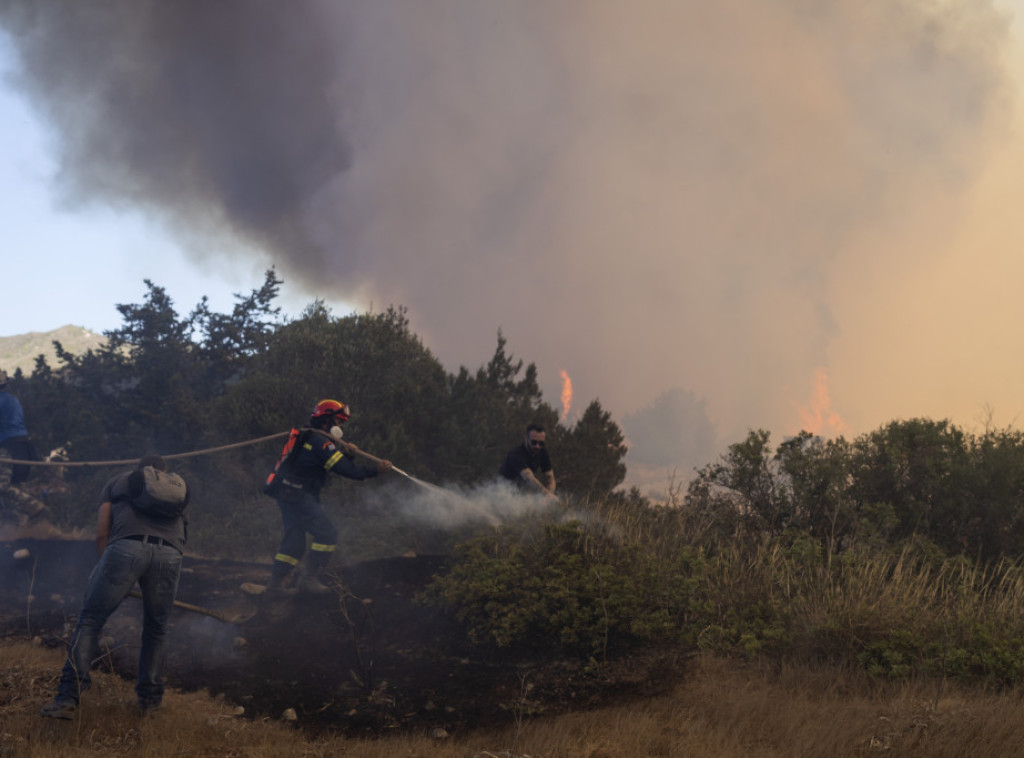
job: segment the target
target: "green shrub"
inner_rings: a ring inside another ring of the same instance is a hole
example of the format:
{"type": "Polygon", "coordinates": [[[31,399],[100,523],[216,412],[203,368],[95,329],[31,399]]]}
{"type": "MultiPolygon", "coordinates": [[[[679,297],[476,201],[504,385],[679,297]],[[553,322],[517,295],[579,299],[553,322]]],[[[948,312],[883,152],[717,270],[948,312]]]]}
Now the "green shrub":
{"type": "Polygon", "coordinates": [[[544,525],[537,531],[527,527],[505,527],[494,534],[476,538],[459,547],[451,572],[436,580],[423,599],[450,609],[463,624],[472,642],[499,648],[516,648],[561,655],[604,658],[653,641],[669,641],[676,636],[690,586],[687,576],[666,572],[667,567],[645,562],[637,548],[585,528],[580,522],[544,525]]]}

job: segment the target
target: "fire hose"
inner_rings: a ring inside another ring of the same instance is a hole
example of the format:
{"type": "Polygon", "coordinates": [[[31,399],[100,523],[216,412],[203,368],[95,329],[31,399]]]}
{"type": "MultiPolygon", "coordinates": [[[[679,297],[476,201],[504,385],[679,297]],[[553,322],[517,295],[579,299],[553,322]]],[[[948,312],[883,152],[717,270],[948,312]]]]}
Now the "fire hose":
{"type": "MultiPolygon", "coordinates": [[[[0,457],[0,463],[7,463],[19,465],[45,467],[85,467],[132,466],[138,464],[138,459],[126,459],[91,461],[75,461],[49,460],[33,461],[0,457]]],[[[199,456],[239,448],[277,439],[288,437],[291,432],[284,432],[235,443],[183,453],[169,454],[161,456],[167,460],[173,460],[199,456]]],[[[385,463],[383,459],[372,455],[360,449],[356,445],[339,441],[339,443],[354,453],[380,464],[385,463]]],[[[404,477],[411,479],[416,479],[392,463],[392,470],[404,477]]]]}
{"type": "MultiPolygon", "coordinates": [[[[72,461],[58,460],[30,461],[0,457],[0,462],[20,465],[61,468],[80,467],[135,466],[139,459],[128,459],[93,461],[72,461]]],[[[183,453],[162,455],[167,460],[173,460],[199,456],[239,448],[273,440],[288,437],[291,432],[283,432],[236,443],[230,444],[183,453]]],[[[391,463],[390,470],[426,489],[450,496],[454,494],[441,488],[418,479],[391,463]]],[[[378,464],[384,464],[385,460],[364,451],[353,444],[338,440],[338,443],[351,453],[361,456],[378,464]]]]}
{"type": "MultiPolygon", "coordinates": [[[[0,462],[22,465],[48,467],[83,467],[132,466],[138,464],[138,459],[129,459],[94,461],[67,461],[63,460],[45,461],[30,461],[5,458],[0,458],[0,462]]],[[[173,460],[193,457],[240,448],[287,437],[292,433],[290,431],[278,433],[240,442],[183,453],[162,455],[167,460],[173,460]]],[[[458,494],[419,479],[391,463],[390,470],[423,488],[449,499],[456,499],[478,511],[488,519],[493,525],[499,521],[493,514],[487,514],[478,506],[458,494]]],[[[384,460],[365,451],[352,444],[338,440],[339,444],[352,454],[361,456],[378,464],[385,464],[384,460]]]]}
{"type": "MultiPolygon", "coordinates": [[[[0,462],[28,466],[51,467],[82,467],[131,466],[138,464],[138,458],[128,459],[93,461],[64,461],[52,460],[33,461],[0,457],[0,462]]],[[[166,460],[172,460],[198,456],[252,445],[289,436],[290,432],[283,432],[241,442],[235,443],[183,453],[163,455],[166,460]]]]}

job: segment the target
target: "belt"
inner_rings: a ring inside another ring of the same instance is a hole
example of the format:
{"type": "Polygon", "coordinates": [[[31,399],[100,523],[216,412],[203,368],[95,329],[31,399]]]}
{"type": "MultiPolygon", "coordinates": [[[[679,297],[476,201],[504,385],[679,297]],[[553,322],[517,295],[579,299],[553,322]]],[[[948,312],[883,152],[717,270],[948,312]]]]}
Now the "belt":
{"type": "Polygon", "coordinates": [[[123,539],[133,540],[151,544],[158,544],[178,549],[174,543],[155,535],[148,535],[136,534],[124,537],[123,539]]]}

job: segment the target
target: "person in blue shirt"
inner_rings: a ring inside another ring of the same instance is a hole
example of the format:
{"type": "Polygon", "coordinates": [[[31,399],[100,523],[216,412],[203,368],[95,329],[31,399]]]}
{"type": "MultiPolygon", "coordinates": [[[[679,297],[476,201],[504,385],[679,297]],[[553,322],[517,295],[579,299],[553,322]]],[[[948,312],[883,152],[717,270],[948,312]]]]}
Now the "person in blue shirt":
{"type": "Polygon", "coordinates": [[[0,517],[18,521],[22,524],[40,520],[49,512],[45,504],[18,486],[28,475],[28,468],[1,459],[31,460],[34,451],[29,438],[22,407],[18,399],[8,391],[8,374],[0,369],[0,517]]]}

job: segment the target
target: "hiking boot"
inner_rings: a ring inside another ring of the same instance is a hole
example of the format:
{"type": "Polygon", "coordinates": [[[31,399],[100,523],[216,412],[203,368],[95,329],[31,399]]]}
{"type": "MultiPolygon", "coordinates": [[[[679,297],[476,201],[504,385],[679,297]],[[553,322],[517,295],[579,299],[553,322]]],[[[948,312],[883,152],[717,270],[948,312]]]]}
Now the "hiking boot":
{"type": "Polygon", "coordinates": [[[333,593],[331,588],[324,584],[315,576],[311,576],[307,575],[302,577],[299,582],[298,591],[304,594],[324,595],[333,593]]]}
{"type": "Polygon", "coordinates": [[[50,718],[69,720],[73,719],[77,706],[74,702],[56,700],[56,699],[45,704],[40,712],[42,716],[50,718]]]}

